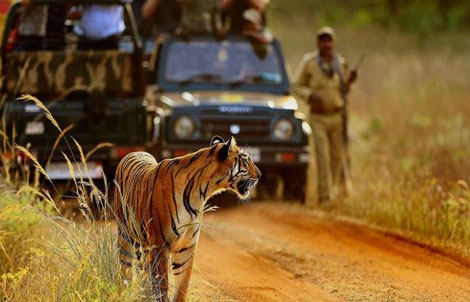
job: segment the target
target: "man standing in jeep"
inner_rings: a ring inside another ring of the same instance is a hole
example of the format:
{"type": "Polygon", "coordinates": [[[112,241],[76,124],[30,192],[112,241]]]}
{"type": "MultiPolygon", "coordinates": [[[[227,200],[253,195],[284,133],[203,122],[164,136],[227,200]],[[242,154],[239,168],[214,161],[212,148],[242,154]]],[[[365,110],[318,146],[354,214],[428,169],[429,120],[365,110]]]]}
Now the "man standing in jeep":
{"type": "MultiPolygon", "coordinates": [[[[188,39],[190,35],[207,34],[214,34],[219,36],[223,36],[220,14],[217,0],[178,0],[176,1],[179,5],[181,13],[179,24],[175,33],[188,39]]],[[[157,10],[161,2],[166,3],[159,0],[147,0],[142,7],[142,17],[145,19],[149,19],[157,10]]]]}
{"type": "Polygon", "coordinates": [[[123,7],[119,5],[101,4],[86,4],[73,6],[67,15],[70,19],[75,20],[74,32],[79,37],[78,48],[81,49],[118,49],[120,37],[125,30],[125,26],[123,16],[123,7]]]}
{"type": "Polygon", "coordinates": [[[319,202],[337,199],[342,185],[349,181],[349,172],[347,164],[347,153],[346,149],[347,135],[345,131],[347,122],[345,112],[346,98],[351,86],[357,80],[357,73],[354,69],[349,73],[345,60],[335,52],[336,35],[331,27],[322,27],[317,34],[317,51],[305,55],[295,80],[294,89],[297,94],[302,97],[309,106],[311,115],[310,122],[313,131],[318,167],[319,191],[319,202]]]}
{"type": "Polygon", "coordinates": [[[104,179],[104,173],[111,177],[119,161],[130,152],[146,150],[151,144],[151,123],[156,112],[147,103],[144,96],[144,82],[141,76],[142,47],[131,5],[128,0],[76,0],[72,1],[54,0],[32,0],[24,4],[19,1],[14,2],[9,11],[3,31],[2,47],[0,52],[1,92],[4,97],[1,109],[5,119],[3,131],[11,133],[13,128],[17,134],[16,141],[23,145],[28,145],[41,163],[52,180],[67,180],[72,178],[63,154],[71,158],[81,158],[79,153],[88,154],[88,167],[92,179],[104,179]],[[71,149],[65,139],[57,140],[58,132],[45,116],[40,107],[28,102],[16,102],[15,98],[24,94],[31,94],[41,100],[61,127],[71,129],[67,133],[80,143],[81,150],[71,149]],[[80,20],[74,29],[72,25],[77,19],[68,14],[72,5],[81,9],[80,20]],[[76,47],[83,39],[93,39],[86,47],[76,47]],[[65,43],[61,48],[56,46],[57,39],[65,43]],[[27,19],[34,14],[35,19],[27,19]],[[104,148],[95,149],[98,145],[104,148]]]}
{"type": "Polygon", "coordinates": [[[46,4],[38,5],[32,5],[32,0],[22,0],[21,2],[24,7],[20,17],[18,28],[14,31],[12,36],[10,37],[19,48],[25,50],[38,48],[39,44],[44,49],[62,49],[66,46],[65,37],[64,25],[69,4],[65,1],[59,5],[51,5],[46,4]]]}

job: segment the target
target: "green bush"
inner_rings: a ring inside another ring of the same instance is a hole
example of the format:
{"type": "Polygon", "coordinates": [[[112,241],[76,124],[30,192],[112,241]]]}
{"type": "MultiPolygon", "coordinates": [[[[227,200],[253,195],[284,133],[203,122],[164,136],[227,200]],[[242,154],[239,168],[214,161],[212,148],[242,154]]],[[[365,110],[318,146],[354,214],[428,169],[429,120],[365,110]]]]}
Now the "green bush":
{"type": "Polygon", "coordinates": [[[315,0],[294,0],[280,3],[272,2],[270,9],[271,18],[277,18],[292,17],[298,20],[308,20],[317,26],[327,24],[336,26],[341,25],[347,26],[366,27],[376,25],[399,28],[403,30],[423,35],[431,34],[437,31],[447,31],[464,30],[470,28],[470,3],[466,1],[455,1],[423,0],[411,1],[397,0],[393,1],[379,0],[363,0],[351,2],[336,0],[326,2],[315,0]]]}

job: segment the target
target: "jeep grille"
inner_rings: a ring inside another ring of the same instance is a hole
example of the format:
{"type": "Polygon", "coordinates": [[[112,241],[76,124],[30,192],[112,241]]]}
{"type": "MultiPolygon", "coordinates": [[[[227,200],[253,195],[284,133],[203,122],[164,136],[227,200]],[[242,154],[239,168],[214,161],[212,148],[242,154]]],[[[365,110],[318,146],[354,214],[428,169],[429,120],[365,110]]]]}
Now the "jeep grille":
{"type": "Polygon", "coordinates": [[[271,137],[271,119],[267,118],[250,116],[249,119],[238,116],[233,117],[220,118],[212,117],[202,117],[200,120],[201,126],[200,130],[201,132],[201,136],[204,140],[208,140],[215,135],[219,135],[225,137],[235,136],[240,143],[257,143],[269,141],[271,137]]]}

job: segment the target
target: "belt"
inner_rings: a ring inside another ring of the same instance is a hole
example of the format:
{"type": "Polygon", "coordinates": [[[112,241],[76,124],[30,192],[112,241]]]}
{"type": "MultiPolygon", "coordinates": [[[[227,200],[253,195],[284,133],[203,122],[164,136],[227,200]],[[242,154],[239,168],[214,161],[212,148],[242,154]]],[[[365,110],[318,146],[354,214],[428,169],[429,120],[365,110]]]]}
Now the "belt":
{"type": "Polygon", "coordinates": [[[335,114],[340,112],[344,109],[342,108],[338,108],[328,109],[328,110],[324,108],[320,108],[320,106],[311,106],[310,110],[312,114],[329,115],[335,114]]]}

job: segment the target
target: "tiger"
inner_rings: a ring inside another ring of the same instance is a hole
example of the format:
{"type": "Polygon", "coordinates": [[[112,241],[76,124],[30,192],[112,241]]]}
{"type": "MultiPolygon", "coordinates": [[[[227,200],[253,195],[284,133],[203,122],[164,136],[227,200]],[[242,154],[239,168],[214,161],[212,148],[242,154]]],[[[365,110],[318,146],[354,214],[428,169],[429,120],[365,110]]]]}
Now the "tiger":
{"type": "Polygon", "coordinates": [[[153,156],[146,152],[134,152],[125,156],[118,165],[115,177],[114,207],[118,223],[118,237],[121,271],[132,266],[136,257],[148,267],[153,281],[153,292],[159,296],[156,301],[169,301],[169,263],[173,277],[175,290],[172,301],[185,302],[192,269],[201,230],[202,217],[207,201],[213,196],[225,191],[232,191],[242,200],[249,199],[250,193],[261,177],[261,173],[248,153],[237,146],[236,140],[232,137],[226,141],[218,136],[214,136],[210,142],[210,146],[184,156],[157,162],[153,156]]]}

